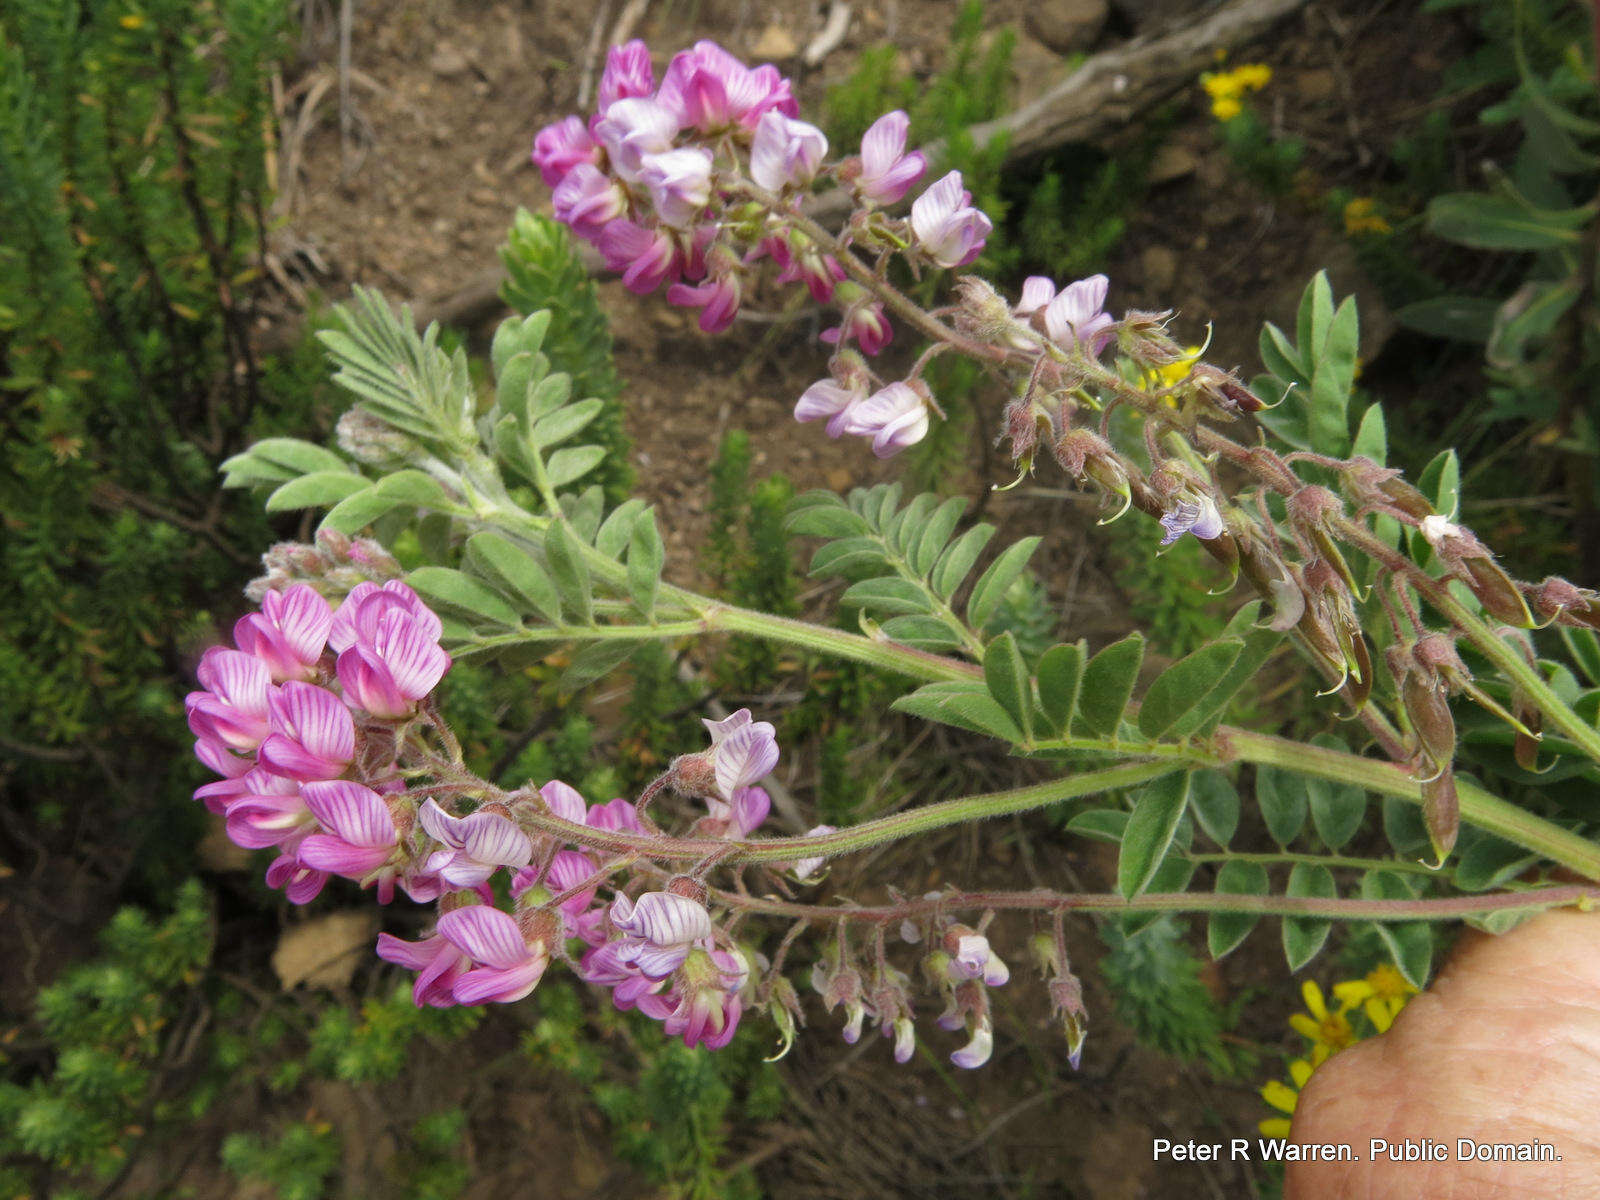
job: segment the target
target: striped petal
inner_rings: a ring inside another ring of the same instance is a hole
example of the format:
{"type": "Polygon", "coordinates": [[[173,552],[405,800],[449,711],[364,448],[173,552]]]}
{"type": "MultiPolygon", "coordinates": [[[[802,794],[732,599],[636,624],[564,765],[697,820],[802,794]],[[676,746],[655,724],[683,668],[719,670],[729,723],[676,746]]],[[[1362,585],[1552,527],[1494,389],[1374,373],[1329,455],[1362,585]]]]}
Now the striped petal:
{"type": "Polygon", "coordinates": [[[438,932],[452,944],[479,964],[493,968],[510,969],[525,963],[532,957],[515,919],[501,910],[485,905],[475,905],[453,910],[441,916],[438,923],[438,932]]]}

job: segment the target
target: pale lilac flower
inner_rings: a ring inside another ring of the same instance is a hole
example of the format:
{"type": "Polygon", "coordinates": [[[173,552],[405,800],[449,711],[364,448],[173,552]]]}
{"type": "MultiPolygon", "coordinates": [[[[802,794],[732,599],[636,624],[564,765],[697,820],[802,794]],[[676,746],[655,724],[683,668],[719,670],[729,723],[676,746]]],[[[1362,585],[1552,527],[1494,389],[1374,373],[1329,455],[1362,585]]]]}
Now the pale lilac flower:
{"type": "Polygon", "coordinates": [[[863,135],[860,158],[860,170],[854,181],[855,190],[865,199],[878,205],[891,205],[897,202],[921,179],[927,168],[927,160],[921,151],[904,152],[910,120],[905,113],[897,110],[883,115],[863,135]]]}
{"type": "Polygon", "coordinates": [[[451,658],[438,645],[439,620],[424,608],[425,617],[416,615],[380,593],[364,600],[354,619],[361,636],[338,656],[336,672],[346,700],[379,718],[398,719],[411,715],[417,702],[431,692],[451,665],[451,658]],[[382,612],[370,630],[367,614],[376,609],[382,612]]]}
{"type": "Polygon", "coordinates": [[[503,911],[486,905],[476,905],[453,910],[440,916],[438,933],[478,965],[462,974],[453,984],[452,993],[458,1004],[473,1005],[489,1002],[509,1003],[523,998],[532,992],[548,966],[550,959],[549,949],[541,941],[533,945],[528,943],[517,920],[503,911]]]}
{"type": "Polygon", "coordinates": [[[742,297],[742,287],[738,273],[731,270],[721,274],[714,275],[699,285],[673,283],[665,294],[668,302],[681,307],[698,307],[702,309],[698,324],[705,333],[718,333],[730,327],[737,313],[742,297]]]}
{"type": "Polygon", "coordinates": [[[531,160],[539,169],[544,183],[551,188],[557,187],[570,171],[580,163],[595,164],[598,159],[598,149],[582,119],[574,114],[543,128],[535,137],[531,160]]]}
{"type": "Polygon", "coordinates": [[[554,216],[587,240],[595,241],[608,223],[625,215],[628,208],[627,196],[615,181],[590,163],[580,163],[574,167],[555,188],[552,199],[554,216]]]}
{"type": "MultiPolygon", "coordinates": [[[[388,863],[400,838],[387,804],[371,789],[347,780],[308,782],[301,786],[301,796],[324,832],[310,835],[298,846],[298,859],[306,866],[360,881],[388,863]]],[[[379,894],[392,893],[392,880],[385,880],[379,894]]]]}
{"type": "Polygon", "coordinates": [[[635,963],[622,961],[619,955],[622,942],[607,942],[593,947],[581,957],[578,973],[585,981],[612,990],[614,1007],[624,1011],[634,1009],[644,996],[660,991],[667,985],[665,979],[653,979],[643,974],[635,963]]]}
{"type": "Polygon", "coordinates": [[[1009,980],[1009,969],[992,948],[986,937],[963,926],[953,926],[946,934],[946,945],[951,954],[946,970],[947,976],[952,982],[980,979],[988,986],[1001,986],[1009,980]]]}
{"type": "Polygon", "coordinates": [[[752,129],[765,113],[773,110],[792,117],[799,113],[788,82],[770,63],[752,70],[713,42],[702,40],[690,50],[679,53],[670,61],[655,99],[672,112],[681,126],[694,126],[706,133],[737,123],[752,129]]]}
{"type": "Polygon", "coordinates": [[[934,262],[943,267],[954,268],[968,264],[981,253],[992,224],[986,215],[971,205],[971,195],[963,186],[960,171],[952,171],[925,191],[911,206],[911,224],[919,245],[934,262]]]}
{"type": "Polygon", "coordinates": [[[269,700],[271,732],[263,741],[257,755],[262,765],[282,776],[301,781],[336,779],[344,773],[355,754],[355,729],[349,708],[342,699],[326,689],[310,683],[290,681],[273,690],[269,700]]]}
{"type": "Polygon", "coordinates": [[[851,409],[844,430],[853,435],[872,438],[874,455],[886,459],[920,440],[926,435],[929,426],[929,413],[923,398],[911,385],[895,381],[851,409]]]}
{"type": "Polygon", "coordinates": [[[722,721],[702,720],[712,738],[712,764],[715,781],[721,798],[732,799],[740,789],[757,782],[771,772],[780,757],[774,727],[769,722],[753,722],[748,709],[740,709],[722,721]]]}
{"type": "MultiPolygon", "coordinates": [[[[808,882],[826,861],[826,856],[815,856],[795,861],[790,869],[795,878],[801,882],[808,882]]],[[[808,830],[805,836],[809,837],[836,832],[836,827],[826,824],[821,824],[808,830]]]]}
{"type": "Polygon", "coordinates": [[[756,125],[750,153],[750,173],[754,182],[767,191],[777,193],[789,187],[803,187],[810,183],[827,152],[828,142],[822,131],[811,125],[786,116],[776,111],[767,111],[756,125]]]}
{"type": "Polygon", "coordinates": [[[294,781],[265,770],[255,770],[240,779],[241,790],[227,802],[225,809],[225,827],[227,835],[236,845],[252,849],[281,845],[300,833],[314,832],[314,819],[300,794],[299,785],[294,781]]]}
{"type": "Polygon", "coordinates": [[[617,895],[610,907],[610,922],[623,936],[617,951],[620,962],[636,964],[643,973],[654,978],[664,977],[680,966],[696,944],[708,943],[712,933],[710,916],[703,905],[690,898],[667,892],[645,893],[635,904],[625,895],[617,895]]]}
{"type": "Polygon", "coordinates": [[[965,1069],[973,1069],[983,1066],[989,1059],[992,1053],[993,1045],[992,1026],[988,1017],[984,1016],[978,1022],[972,1032],[971,1039],[967,1045],[951,1054],[951,1061],[956,1065],[965,1069]]]}
{"type": "Polygon", "coordinates": [[[651,99],[627,98],[613,103],[591,123],[591,131],[595,139],[606,152],[613,172],[627,183],[638,183],[644,156],[670,150],[680,124],[671,110],[651,99]]]}
{"type": "Polygon", "coordinates": [[[448,1007],[457,1003],[453,994],[454,983],[471,967],[471,957],[442,935],[436,932],[418,942],[409,942],[386,933],[378,934],[376,953],[383,960],[419,972],[413,988],[413,999],[416,1006],[448,1007]]]}
{"type": "Polygon", "coordinates": [[[1098,355],[1113,336],[1114,319],[1103,310],[1109,283],[1107,276],[1095,275],[1068,285],[1048,303],[1044,311],[1045,330],[1053,340],[1064,347],[1076,342],[1092,355],[1098,355]]]}
{"type": "Polygon", "coordinates": [[[844,433],[854,408],[866,399],[867,393],[864,385],[848,388],[830,379],[824,379],[810,386],[802,395],[796,405],[794,413],[796,421],[803,422],[827,418],[826,434],[835,439],[844,433]]]}
{"type": "Polygon", "coordinates": [[[1044,276],[1029,276],[1024,282],[1019,301],[1013,311],[1017,316],[1030,316],[1048,306],[1055,297],[1056,291],[1053,280],[1044,276]]]}
{"type": "Polygon", "coordinates": [[[623,45],[610,47],[597,92],[598,108],[603,112],[619,99],[649,96],[654,86],[653,70],[647,45],[641,39],[634,39],[623,45]]]}
{"type": "Polygon", "coordinates": [[[915,1029],[912,1020],[908,1017],[903,1016],[894,1020],[891,1026],[883,1030],[885,1036],[889,1036],[891,1029],[894,1037],[893,1056],[895,1061],[902,1065],[909,1061],[915,1051],[915,1029]]]}
{"type": "Polygon", "coordinates": [[[530,861],[533,851],[532,840],[508,818],[496,813],[476,812],[464,817],[454,817],[446,812],[430,797],[420,808],[418,816],[424,829],[442,848],[429,855],[425,865],[426,872],[436,874],[446,883],[456,888],[467,888],[486,881],[499,867],[522,867],[530,861]]]}
{"type": "Polygon", "coordinates": [[[655,213],[664,224],[680,230],[687,229],[705,208],[710,198],[712,159],[710,151],[700,147],[683,147],[644,155],[639,163],[638,180],[649,192],[655,213]]]}
{"type": "Polygon", "coordinates": [[[647,229],[625,218],[620,218],[607,224],[601,232],[597,245],[610,270],[619,273],[625,286],[637,294],[648,294],[667,281],[676,279],[682,270],[682,254],[679,245],[665,229],[647,229]]]}
{"type": "Polygon", "coordinates": [[[253,751],[270,731],[269,717],[270,671],[266,664],[252,655],[222,647],[212,647],[203,654],[196,676],[205,690],[190,693],[185,700],[189,727],[199,740],[213,744],[213,758],[216,750],[253,751]]]}
{"type": "Polygon", "coordinates": [[[1160,518],[1160,523],[1166,531],[1160,543],[1161,547],[1172,544],[1186,533],[1191,533],[1203,540],[1215,539],[1225,531],[1225,524],[1216,506],[1209,497],[1200,496],[1195,500],[1179,500],[1175,507],[1160,518]]]}
{"type": "Polygon", "coordinates": [[[253,655],[267,665],[275,681],[310,679],[323,652],[333,619],[332,611],[326,600],[307,584],[297,584],[285,591],[269,590],[261,597],[261,612],[244,615],[234,626],[234,640],[240,651],[253,655]]]}

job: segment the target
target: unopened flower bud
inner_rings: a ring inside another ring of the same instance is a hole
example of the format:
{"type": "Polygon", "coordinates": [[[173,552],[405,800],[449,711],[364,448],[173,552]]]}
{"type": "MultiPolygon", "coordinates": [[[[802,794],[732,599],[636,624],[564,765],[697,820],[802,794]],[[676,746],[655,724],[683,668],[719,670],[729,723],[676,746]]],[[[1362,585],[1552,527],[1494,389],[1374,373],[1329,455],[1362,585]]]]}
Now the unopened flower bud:
{"type": "Polygon", "coordinates": [[[1205,363],[1197,363],[1190,370],[1188,380],[1193,394],[1205,402],[1214,412],[1227,417],[1237,416],[1240,412],[1256,413],[1268,406],[1235,375],[1205,363]]]}
{"type": "Polygon", "coordinates": [[[1459,804],[1453,771],[1447,767],[1434,777],[1422,783],[1422,812],[1437,863],[1442,864],[1453,848],[1458,836],[1460,823],[1459,804]]]}

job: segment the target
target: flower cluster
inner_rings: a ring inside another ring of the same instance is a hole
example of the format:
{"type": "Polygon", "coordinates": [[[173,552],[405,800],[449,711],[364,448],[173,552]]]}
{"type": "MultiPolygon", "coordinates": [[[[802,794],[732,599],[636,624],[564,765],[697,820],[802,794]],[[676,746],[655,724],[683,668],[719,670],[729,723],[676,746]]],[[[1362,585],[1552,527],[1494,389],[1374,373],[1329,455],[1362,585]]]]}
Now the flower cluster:
{"type": "Polygon", "coordinates": [[[1201,74],[1200,84],[1211,101],[1211,113],[1220,121],[1227,122],[1239,116],[1242,111],[1242,97],[1249,92],[1260,91],[1271,81],[1272,69],[1264,64],[1242,64],[1228,72],[1201,74]]]}
{"type": "Polygon", "coordinates": [[[750,68],[709,41],[673,57],[658,85],[643,42],[612,48],[599,89],[599,108],[587,121],[574,114],[540,131],[532,155],[553,195],[555,216],[593,244],[630,289],[645,294],[666,284],[668,302],[699,309],[701,329],[715,333],[728,327],[753,289],[763,261],[775,264],[775,284],[803,284],[817,302],[837,309],[838,320],[820,336],[839,348],[832,380],[807,390],[795,412],[800,421],[827,417],[829,434],[868,437],[879,457],[892,454],[925,436],[934,401],[918,378],[882,385],[861,366],[860,354],[876,356],[894,337],[882,304],[846,270],[844,245],[905,256],[912,267],[962,268],[979,256],[993,225],[973,204],[959,172],[948,172],[912,202],[908,218],[894,218],[883,210],[900,202],[928,170],[924,154],[906,148],[910,119],[898,110],[881,116],[864,134],[859,154],[828,164],[826,136],[798,118],[791,85],[772,65],[750,68]],[[800,200],[824,177],[847,189],[856,206],[842,241],[824,248],[800,215],[800,200]]]}
{"type": "Polygon", "coordinates": [[[1306,980],[1301,989],[1307,1011],[1289,1017],[1290,1028],[1308,1041],[1307,1052],[1289,1062],[1289,1084],[1273,1079],[1260,1088],[1263,1100],[1282,1115],[1261,1120],[1258,1128],[1266,1137],[1287,1138],[1301,1091],[1317,1069],[1334,1054],[1369,1037],[1385,1033],[1417,990],[1393,965],[1380,964],[1362,978],[1338,982],[1332,988],[1338,1006],[1331,1009],[1320,987],[1314,981],[1306,980]],[[1358,1028],[1351,1018],[1358,1014],[1365,1017],[1364,1028],[1358,1028]]]}

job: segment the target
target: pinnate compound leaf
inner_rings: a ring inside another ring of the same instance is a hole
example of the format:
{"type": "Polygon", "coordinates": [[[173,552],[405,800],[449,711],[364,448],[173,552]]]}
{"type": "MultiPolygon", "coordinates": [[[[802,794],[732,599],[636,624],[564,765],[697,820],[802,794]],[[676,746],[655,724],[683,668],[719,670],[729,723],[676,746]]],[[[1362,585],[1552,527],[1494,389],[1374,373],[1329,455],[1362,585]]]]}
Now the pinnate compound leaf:
{"type": "Polygon", "coordinates": [[[435,479],[420,470],[408,469],[390,474],[379,480],[376,486],[379,493],[412,507],[438,510],[452,506],[451,497],[435,479]]]}
{"type": "Polygon", "coordinates": [[[608,558],[619,560],[630,543],[633,523],[637,520],[645,505],[641,499],[631,498],[622,503],[606,517],[596,534],[593,545],[608,558]]]}
{"type": "Polygon", "coordinates": [[[627,563],[627,578],[630,595],[635,605],[647,619],[652,619],[664,561],[664,549],[652,509],[647,508],[633,524],[627,563]]]}
{"type": "Polygon", "coordinates": [[[1075,644],[1060,644],[1052,647],[1041,656],[1036,673],[1040,705],[1053,733],[1059,736],[1066,735],[1077,706],[1086,656],[1086,645],[1081,641],[1075,644]]]}
{"type": "Polygon", "coordinates": [[[891,576],[882,576],[857,582],[847,589],[840,598],[840,604],[847,606],[854,606],[882,613],[927,613],[932,604],[922,588],[908,580],[891,576]]]}
{"type": "Polygon", "coordinates": [[[1275,766],[1266,765],[1259,768],[1256,774],[1256,799],[1269,832],[1279,845],[1288,845],[1301,832],[1308,810],[1308,800],[1304,777],[1275,766]]]}
{"type": "MultiPolygon", "coordinates": [[[[1330,850],[1337,852],[1359,831],[1367,811],[1367,792],[1353,784],[1313,778],[1305,780],[1311,818],[1318,835],[1330,850]]],[[[1344,744],[1330,735],[1318,735],[1312,743],[1329,749],[1348,750],[1344,744]]]]}
{"type": "MultiPolygon", "coordinates": [[[[1212,959],[1219,959],[1238,947],[1260,919],[1259,914],[1244,912],[1212,912],[1209,917],[1207,927],[1207,944],[1212,959]]],[[[1263,864],[1238,860],[1229,860],[1219,869],[1214,890],[1216,894],[1266,896],[1269,888],[1269,874],[1263,864]]]]}
{"type": "Polygon", "coordinates": [[[265,504],[266,512],[276,512],[307,508],[332,506],[354,494],[365,490],[370,486],[367,478],[344,470],[332,471],[316,471],[284,483],[271,493],[265,504]]]}
{"type": "Polygon", "coordinates": [[[454,569],[440,566],[424,566],[411,571],[406,578],[406,583],[430,604],[444,606],[471,617],[514,628],[520,624],[518,615],[500,595],[480,581],[454,569]]]}
{"type": "Polygon", "coordinates": [[[914,572],[920,577],[927,577],[942,552],[949,543],[955,527],[966,507],[966,500],[961,497],[950,497],[929,517],[911,546],[907,557],[914,572]]]}
{"type": "Polygon", "coordinates": [[[465,560],[480,576],[551,621],[558,622],[561,617],[561,606],[557,591],[549,576],[531,554],[494,532],[481,531],[468,538],[465,560]]]}
{"type": "Polygon", "coordinates": [[[553,580],[567,610],[574,615],[576,623],[587,626],[593,623],[592,596],[592,583],[589,569],[563,521],[553,521],[546,534],[545,543],[546,558],[553,580]]]}
{"type": "Polygon", "coordinates": [[[607,454],[604,447],[593,445],[584,445],[555,451],[546,462],[546,472],[552,487],[558,489],[577,480],[600,464],[607,454]]]}
{"type": "Polygon", "coordinates": [[[937,722],[971,730],[1015,744],[1022,741],[1022,735],[1014,721],[979,682],[954,681],[929,684],[908,696],[901,697],[892,704],[894,709],[937,722]]]}
{"type": "Polygon", "coordinates": [[[1125,899],[1131,899],[1140,894],[1150,883],[1167,852],[1187,805],[1190,779],[1189,772],[1176,772],[1159,778],[1144,786],[1136,797],[1122,842],[1117,871],[1117,889],[1125,899]]]}
{"type": "Polygon", "coordinates": [[[1008,630],[992,640],[985,649],[983,664],[985,681],[990,693],[1024,733],[1031,737],[1032,702],[1029,677],[1014,635],[1008,630]]]}
{"type": "Polygon", "coordinates": [[[1077,721],[1092,733],[1107,737],[1114,734],[1126,709],[1143,659],[1144,643],[1142,635],[1136,632],[1100,650],[1085,666],[1079,692],[1077,721]]]}
{"type": "Polygon", "coordinates": [[[1075,815],[1069,820],[1065,828],[1068,833],[1075,834],[1095,840],[1119,845],[1124,838],[1129,821],[1129,812],[1117,809],[1096,808],[1086,810],[1075,815]]]}
{"type": "Polygon", "coordinates": [[[940,651],[959,647],[962,643],[961,638],[946,620],[937,617],[913,614],[894,617],[884,622],[881,627],[881,633],[895,641],[921,650],[940,651]]]}
{"type": "Polygon", "coordinates": [[[326,471],[338,471],[354,473],[350,465],[337,453],[301,439],[279,437],[264,439],[254,444],[246,451],[222,464],[222,470],[229,471],[231,464],[241,459],[250,458],[296,475],[302,475],[326,471]]]}
{"type": "MultiPolygon", "coordinates": [[[[1330,930],[1331,922],[1324,918],[1284,917],[1283,922],[1283,945],[1290,972],[1297,971],[1313,959],[1322,948],[1330,930]]],[[[1323,866],[1297,862],[1291,870],[1286,890],[1286,896],[1330,899],[1337,897],[1337,889],[1331,872],[1323,866]]]]}
{"type": "Polygon", "coordinates": [[[1244,643],[1236,639],[1226,639],[1203,646],[1167,669],[1149,687],[1140,708],[1138,726],[1142,734],[1153,740],[1169,735],[1176,738],[1185,736],[1199,725],[1203,702],[1209,692],[1231,668],[1240,655],[1244,643]]]}
{"type": "Polygon", "coordinates": [[[1190,801],[1192,810],[1203,831],[1220,846],[1226,847],[1237,829],[1241,808],[1240,797],[1232,782],[1223,772],[1213,769],[1195,771],[1191,784],[1190,801]]]}
{"type": "Polygon", "coordinates": [[[561,677],[560,686],[563,691],[574,691],[603,677],[619,666],[638,650],[641,642],[613,639],[591,643],[577,652],[561,677]]]}
{"type": "Polygon", "coordinates": [[[355,534],[403,504],[402,500],[396,497],[383,495],[374,485],[352,494],[335,505],[324,517],[320,527],[351,535],[355,534]]]}
{"type": "Polygon", "coordinates": [[[796,498],[785,523],[788,534],[834,538],[863,535],[870,532],[868,524],[861,514],[847,507],[831,492],[809,491],[796,498]]]}
{"type": "Polygon", "coordinates": [[[948,601],[969,573],[984,548],[995,532],[995,528],[987,524],[978,524],[965,532],[946,548],[932,571],[931,584],[940,598],[948,601]]]}
{"type": "Polygon", "coordinates": [[[1006,548],[980,577],[974,586],[967,605],[967,619],[972,628],[981,630],[986,626],[1007,590],[1022,572],[1042,539],[1031,535],[1006,548]]]}
{"type": "MultiPolygon", "coordinates": [[[[1372,926],[1389,951],[1396,967],[1409,982],[1420,990],[1427,985],[1434,945],[1434,936],[1428,922],[1373,922],[1372,926]]],[[[1406,878],[1397,872],[1374,870],[1364,874],[1360,887],[1361,898],[1371,900],[1411,900],[1417,897],[1406,878]]]]}

